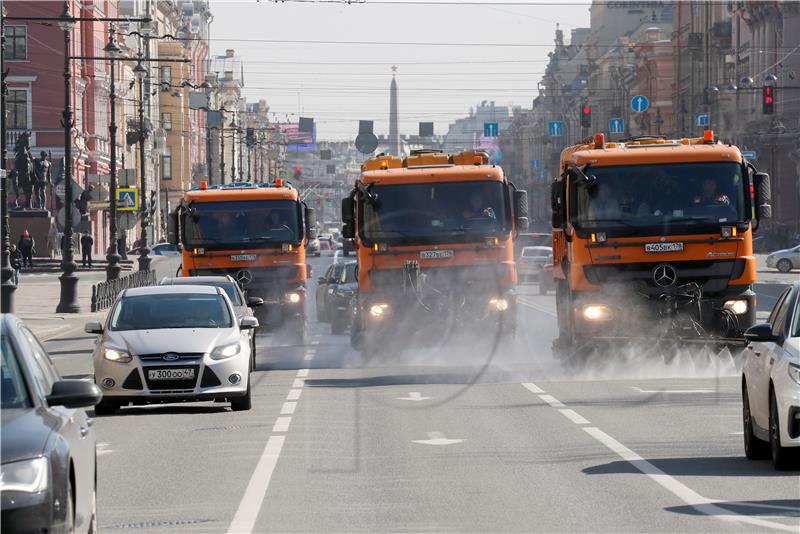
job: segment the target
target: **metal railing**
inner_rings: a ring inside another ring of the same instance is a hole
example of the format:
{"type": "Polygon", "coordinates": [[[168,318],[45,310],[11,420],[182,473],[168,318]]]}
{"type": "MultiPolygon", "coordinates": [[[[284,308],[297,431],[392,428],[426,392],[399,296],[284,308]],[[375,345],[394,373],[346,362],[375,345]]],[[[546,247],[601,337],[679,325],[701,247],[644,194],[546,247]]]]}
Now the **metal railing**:
{"type": "Polygon", "coordinates": [[[91,311],[94,312],[108,308],[113,304],[118,294],[122,291],[126,289],[156,285],[156,273],[153,269],[146,271],[137,271],[127,276],[120,278],[96,284],[92,286],[91,311]]]}

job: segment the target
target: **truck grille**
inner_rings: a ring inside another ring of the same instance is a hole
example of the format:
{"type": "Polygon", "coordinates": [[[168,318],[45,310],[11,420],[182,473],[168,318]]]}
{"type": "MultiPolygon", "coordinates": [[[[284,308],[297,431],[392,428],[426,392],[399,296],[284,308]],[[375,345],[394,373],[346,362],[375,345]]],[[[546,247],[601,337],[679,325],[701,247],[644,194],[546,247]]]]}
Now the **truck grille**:
{"type": "Polygon", "coordinates": [[[583,266],[585,277],[593,284],[638,282],[646,284],[650,287],[656,287],[653,277],[653,271],[659,265],[667,263],[675,268],[677,275],[676,285],[694,282],[700,285],[705,293],[717,293],[725,290],[730,280],[740,277],[744,270],[746,260],[740,259],[734,260],[703,260],[676,262],[660,262],[590,265],[583,266]]]}
{"type": "MultiPolygon", "coordinates": [[[[441,289],[451,288],[458,291],[463,292],[466,286],[480,284],[490,289],[501,283],[506,274],[506,267],[499,265],[481,265],[477,266],[422,267],[421,272],[426,278],[426,285],[441,289]]],[[[406,277],[404,269],[382,269],[370,271],[370,281],[378,287],[402,287],[406,277]]]]}

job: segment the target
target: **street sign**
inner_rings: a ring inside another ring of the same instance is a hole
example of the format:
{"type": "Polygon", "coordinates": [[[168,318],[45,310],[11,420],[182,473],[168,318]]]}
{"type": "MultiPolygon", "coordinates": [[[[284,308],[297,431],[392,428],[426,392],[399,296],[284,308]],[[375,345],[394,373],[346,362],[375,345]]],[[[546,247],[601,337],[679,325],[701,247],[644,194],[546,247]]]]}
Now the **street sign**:
{"type": "Polygon", "coordinates": [[[483,137],[498,137],[499,133],[498,122],[485,122],[483,126],[483,137]]]}
{"type": "Polygon", "coordinates": [[[710,123],[710,115],[706,113],[704,114],[697,114],[696,117],[696,125],[699,126],[708,126],[710,123]]]}
{"type": "Polygon", "coordinates": [[[558,137],[563,136],[563,121],[549,121],[548,126],[548,135],[551,137],[558,137]]]}
{"type": "Polygon", "coordinates": [[[637,95],[631,98],[631,108],[636,112],[641,113],[645,111],[649,108],[649,100],[643,95],[637,95]]]}
{"type": "Polygon", "coordinates": [[[612,133],[620,133],[620,134],[624,132],[624,119],[620,118],[609,118],[609,132],[612,133]]]}
{"type": "MultiPolygon", "coordinates": [[[[72,209],[72,220],[73,226],[77,226],[81,220],[81,213],[77,208],[73,206],[72,209]]],[[[58,224],[62,227],[65,225],[65,208],[62,208],[58,210],[57,216],[56,216],[58,224]]]]}
{"type": "Polygon", "coordinates": [[[536,159],[532,160],[531,161],[531,165],[533,169],[539,169],[541,165],[541,164],[540,160],[536,159]]]}
{"type": "MultiPolygon", "coordinates": [[[[74,200],[78,199],[84,190],[73,178],[72,180],[72,195],[74,200]]],[[[63,200],[65,196],[65,181],[62,179],[55,187],[55,193],[57,197],[63,200]]]]}
{"type": "Polygon", "coordinates": [[[139,206],[138,189],[134,188],[120,188],[116,190],[117,197],[116,201],[117,205],[117,210],[124,211],[134,211],[138,210],[139,206]]]}
{"type": "Polygon", "coordinates": [[[745,150],[741,152],[743,158],[747,160],[753,161],[757,160],[757,152],[754,150],[745,150]]]}

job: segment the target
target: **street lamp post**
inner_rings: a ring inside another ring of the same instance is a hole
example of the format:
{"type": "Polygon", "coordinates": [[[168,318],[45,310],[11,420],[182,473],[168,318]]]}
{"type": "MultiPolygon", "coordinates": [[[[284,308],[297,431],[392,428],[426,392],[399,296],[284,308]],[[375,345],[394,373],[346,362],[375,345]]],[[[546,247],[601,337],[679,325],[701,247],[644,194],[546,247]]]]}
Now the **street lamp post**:
{"type": "Polygon", "coordinates": [[[65,0],[64,10],[58,22],[58,26],[64,32],[64,93],[65,101],[62,116],[62,123],[64,130],[64,177],[65,185],[64,204],[65,216],[62,258],[60,266],[63,274],[59,277],[60,283],[60,299],[56,309],[56,313],[78,313],[80,309],[77,299],[77,287],[78,277],[74,274],[77,268],[73,255],[73,244],[72,213],[73,209],[72,188],[72,169],[71,132],[73,124],[71,101],[71,77],[70,66],[71,33],[76,23],[69,13],[69,5],[65,0]]]}
{"type": "Polygon", "coordinates": [[[117,206],[116,202],[117,178],[116,146],[117,136],[116,111],[115,58],[121,51],[115,40],[115,29],[112,24],[110,28],[109,42],[103,50],[111,55],[110,68],[110,120],[109,129],[111,142],[110,147],[110,170],[109,185],[110,195],[109,204],[110,210],[109,233],[109,244],[106,258],[108,262],[106,270],[107,281],[119,278],[121,270],[117,241],[117,206]]]}
{"type": "Polygon", "coordinates": [[[236,137],[237,125],[234,117],[231,121],[229,127],[232,133],[232,147],[231,170],[231,181],[234,182],[236,181],[236,137]]]}
{"type": "Polygon", "coordinates": [[[147,233],[148,221],[146,199],[145,144],[146,136],[144,122],[144,78],[147,73],[147,71],[142,64],[142,54],[139,52],[139,61],[134,69],[134,73],[138,81],[140,97],[138,104],[139,138],[138,137],[139,147],[140,179],[139,204],[141,224],[141,232],[138,263],[140,271],[150,271],[151,258],[148,256],[149,250],[147,246],[147,233]]]}
{"type": "Polygon", "coordinates": [[[220,125],[219,129],[220,145],[220,184],[225,184],[225,162],[224,160],[225,156],[224,133],[224,114],[222,108],[220,108],[220,125]]]}
{"type": "MultiPolygon", "coordinates": [[[[10,228],[7,195],[9,180],[6,171],[6,98],[7,94],[6,73],[3,67],[2,78],[0,85],[0,128],[0,142],[2,146],[0,150],[0,200],[0,208],[2,212],[2,233],[2,252],[0,276],[2,282],[0,288],[0,313],[14,313],[14,294],[16,286],[13,280],[14,271],[10,262],[10,228]]],[[[4,58],[5,44],[4,19],[0,13],[0,58],[4,58]]]]}

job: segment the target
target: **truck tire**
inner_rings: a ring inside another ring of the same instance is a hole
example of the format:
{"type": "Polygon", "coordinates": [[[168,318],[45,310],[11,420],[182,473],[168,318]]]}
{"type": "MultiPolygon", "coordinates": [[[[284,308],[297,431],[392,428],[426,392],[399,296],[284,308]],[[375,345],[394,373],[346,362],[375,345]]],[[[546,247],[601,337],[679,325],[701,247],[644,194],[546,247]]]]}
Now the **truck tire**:
{"type": "Polygon", "coordinates": [[[331,334],[336,335],[340,335],[345,333],[347,325],[344,319],[340,317],[341,314],[334,316],[331,320],[331,334]]]}

